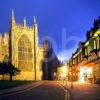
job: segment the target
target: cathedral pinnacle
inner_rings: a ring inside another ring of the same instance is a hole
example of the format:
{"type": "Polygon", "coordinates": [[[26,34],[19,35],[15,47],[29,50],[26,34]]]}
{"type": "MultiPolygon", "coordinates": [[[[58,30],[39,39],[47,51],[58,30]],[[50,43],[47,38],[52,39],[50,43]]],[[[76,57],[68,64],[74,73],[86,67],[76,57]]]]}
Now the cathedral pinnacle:
{"type": "Polygon", "coordinates": [[[14,14],[14,9],[12,9],[12,20],[15,21],[14,14]]]}
{"type": "Polygon", "coordinates": [[[12,9],[12,17],[14,17],[14,9],[12,9]]]}
{"type": "Polygon", "coordinates": [[[34,24],[36,24],[36,17],[34,15],[34,24]]]}
{"type": "Polygon", "coordinates": [[[11,19],[12,21],[12,25],[16,24],[15,23],[14,12],[13,8],[12,11],[12,19],[11,19]]]}
{"type": "Polygon", "coordinates": [[[26,18],[24,16],[24,26],[26,26],[26,18]]]}

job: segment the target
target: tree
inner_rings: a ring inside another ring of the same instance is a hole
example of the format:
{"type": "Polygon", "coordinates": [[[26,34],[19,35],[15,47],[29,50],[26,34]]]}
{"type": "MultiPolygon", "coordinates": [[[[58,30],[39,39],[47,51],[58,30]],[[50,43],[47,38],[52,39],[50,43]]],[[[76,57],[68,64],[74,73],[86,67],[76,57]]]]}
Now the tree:
{"type": "Polygon", "coordinates": [[[0,74],[3,75],[3,81],[4,79],[4,75],[7,74],[9,75],[9,80],[12,80],[13,76],[14,76],[20,73],[20,70],[14,66],[10,63],[8,63],[2,62],[4,63],[0,63],[0,74]]]}
{"type": "Polygon", "coordinates": [[[0,63],[0,74],[3,75],[3,79],[1,80],[4,80],[4,76],[6,71],[5,72],[5,68],[3,64],[4,63],[0,63]]]}

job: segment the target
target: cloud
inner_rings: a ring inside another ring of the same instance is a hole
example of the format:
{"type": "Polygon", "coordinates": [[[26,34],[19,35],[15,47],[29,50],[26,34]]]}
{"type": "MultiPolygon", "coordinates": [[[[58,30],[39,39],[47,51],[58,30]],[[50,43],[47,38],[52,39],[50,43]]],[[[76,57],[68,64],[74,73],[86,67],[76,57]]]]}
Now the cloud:
{"type": "Polygon", "coordinates": [[[76,51],[77,47],[76,45],[75,47],[67,50],[64,50],[58,53],[57,58],[58,56],[58,59],[64,63],[66,63],[71,57],[73,52],[74,53],[76,51]]]}

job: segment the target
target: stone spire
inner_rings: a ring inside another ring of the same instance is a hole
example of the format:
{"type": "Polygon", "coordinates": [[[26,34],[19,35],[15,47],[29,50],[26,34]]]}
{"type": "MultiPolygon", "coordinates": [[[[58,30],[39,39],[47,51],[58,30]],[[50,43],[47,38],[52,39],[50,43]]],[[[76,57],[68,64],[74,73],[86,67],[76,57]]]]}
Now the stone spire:
{"type": "Polygon", "coordinates": [[[11,22],[12,26],[16,24],[14,16],[14,10],[12,8],[12,15],[11,22]]]}
{"type": "Polygon", "coordinates": [[[12,8],[12,21],[15,21],[14,14],[14,10],[12,8]]]}
{"type": "Polygon", "coordinates": [[[25,28],[26,26],[26,18],[24,16],[24,23],[23,24],[25,28]]]}
{"type": "Polygon", "coordinates": [[[33,24],[34,30],[34,35],[37,46],[38,44],[38,25],[37,27],[36,17],[34,15],[34,26],[33,24]]]}
{"type": "Polygon", "coordinates": [[[36,24],[36,17],[34,15],[34,24],[36,24]]]}
{"type": "Polygon", "coordinates": [[[12,9],[12,17],[14,17],[14,9],[12,9]]]}
{"type": "Polygon", "coordinates": [[[36,17],[34,15],[34,29],[36,34],[37,32],[38,29],[37,28],[36,17]]]}

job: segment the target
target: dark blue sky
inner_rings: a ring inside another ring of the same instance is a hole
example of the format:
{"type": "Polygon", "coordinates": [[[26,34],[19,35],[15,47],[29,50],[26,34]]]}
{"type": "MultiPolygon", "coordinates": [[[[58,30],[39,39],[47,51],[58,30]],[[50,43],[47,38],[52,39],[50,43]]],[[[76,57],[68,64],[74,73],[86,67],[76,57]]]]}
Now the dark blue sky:
{"type": "Polygon", "coordinates": [[[93,24],[93,20],[97,18],[100,14],[100,0],[3,0],[1,1],[0,2],[0,31],[2,34],[6,31],[9,32],[10,28],[11,16],[11,12],[12,8],[14,9],[16,22],[20,24],[21,23],[23,23],[23,20],[25,16],[27,20],[27,25],[32,26],[33,24],[33,17],[36,16],[37,21],[38,25],[40,41],[44,37],[47,32],[53,45],[54,49],[56,53],[60,59],[68,59],[75,50],[78,44],[78,41],[85,41],[86,39],[86,32],[91,28],[93,24]]]}

